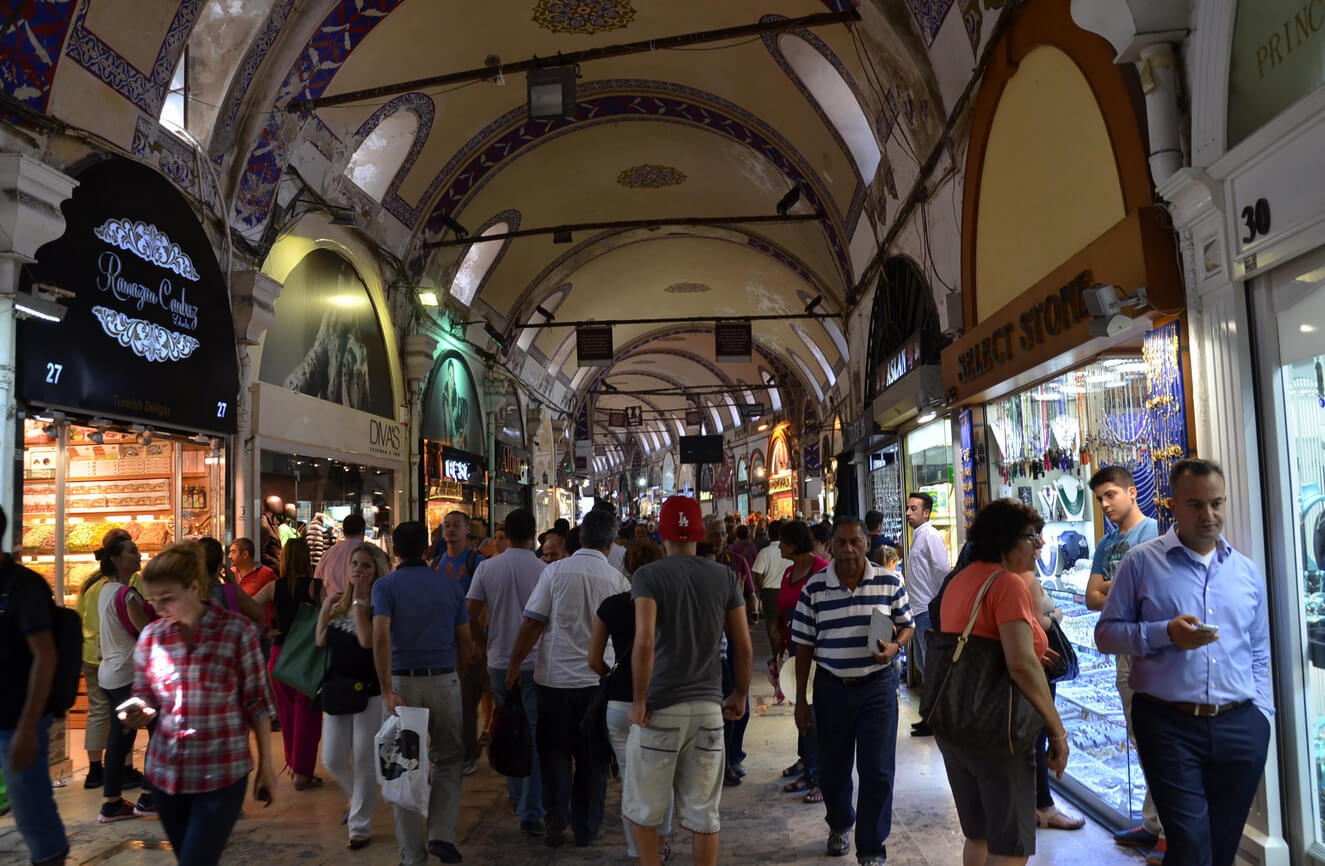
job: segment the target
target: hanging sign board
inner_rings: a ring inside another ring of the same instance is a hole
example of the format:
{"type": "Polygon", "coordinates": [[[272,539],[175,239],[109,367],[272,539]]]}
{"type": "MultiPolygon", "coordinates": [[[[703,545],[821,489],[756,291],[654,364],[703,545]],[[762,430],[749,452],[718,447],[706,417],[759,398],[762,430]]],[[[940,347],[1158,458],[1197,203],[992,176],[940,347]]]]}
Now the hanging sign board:
{"type": "Polygon", "coordinates": [[[181,430],[234,433],[239,380],[233,321],[226,285],[207,236],[189,205],[168,180],[141,163],[111,158],[82,171],[72,198],[63,205],[66,233],[37,251],[37,262],[24,270],[33,280],[75,293],[58,301],[67,308],[62,322],[26,318],[18,326],[19,395],[25,400],[37,404],[160,423],[181,430]]]}
{"type": "Polygon", "coordinates": [[[580,367],[603,367],[612,365],[614,355],[612,326],[581,326],[576,329],[577,360],[580,367]]]}
{"type": "Polygon", "coordinates": [[[764,403],[742,404],[740,408],[742,417],[748,419],[755,419],[760,417],[768,410],[764,403]]]}
{"type": "Polygon", "coordinates": [[[626,419],[628,427],[639,427],[643,426],[642,406],[638,405],[633,405],[626,408],[626,419]]]}
{"type": "Polygon", "coordinates": [[[608,412],[608,426],[614,428],[623,428],[627,426],[627,416],[625,411],[621,410],[612,410],[608,412]]]}
{"type": "Polygon", "coordinates": [[[879,370],[877,376],[877,390],[881,392],[891,386],[909,373],[922,362],[922,339],[921,334],[917,333],[907,340],[899,351],[885,364],[879,370]]]}
{"type": "Polygon", "coordinates": [[[715,337],[715,356],[718,363],[749,363],[752,359],[752,339],[751,322],[721,322],[715,323],[714,333],[715,337]]]}
{"type": "Polygon", "coordinates": [[[687,409],[685,417],[685,424],[688,426],[700,426],[702,422],[702,415],[700,409],[687,409]]]}

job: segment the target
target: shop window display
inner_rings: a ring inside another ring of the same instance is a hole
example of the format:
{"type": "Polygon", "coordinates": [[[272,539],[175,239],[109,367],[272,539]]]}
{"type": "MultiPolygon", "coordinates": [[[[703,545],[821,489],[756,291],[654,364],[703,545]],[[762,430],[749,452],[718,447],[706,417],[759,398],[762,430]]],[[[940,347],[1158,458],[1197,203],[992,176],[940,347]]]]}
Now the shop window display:
{"type": "Polygon", "coordinates": [[[1065,776],[1069,787],[1126,821],[1140,814],[1146,783],[1137,758],[1128,741],[1122,706],[1115,684],[1115,659],[1095,649],[1094,630],[1099,615],[1084,605],[1095,545],[1107,529],[1087,483],[1093,472],[1107,465],[1124,465],[1135,474],[1142,511],[1155,516],[1154,411],[1147,362],[1139,355],[1104,359],[987,406],[985,416],[992,493],[997,497],[1017,499],[1036,509],[1045,520],[1044,544],[1036,563],[1037,576],[1062,612],[1062,628],[1077,650],[1081,672],[1075,680],[1058,684],[1057,705],[1069,734],[1073,757],[1065,776]]]}
{"type": "Polygon", "coordinates": [[[905,454],[907,495],[912,492],[925,492],[933,497],[934,505],[929,522],[940,532],[947,549],[949,563],[956,563],[959,552],[959,533],[956,519],[957,499],[954,493],[954,471],[951,426],[947,419],[940,419],[907,434],[905,454]]]}
{"type": "Polygon", "coordinates": [[[331,542],[343,538],[341,525],[346,517],[355,512],[361,513],[367,523],[365,537],[390,551],[390,531],[393,525],[392,504],[397,496],[393,471],[350,461],[263,450],[261,454],[261,489],[263,497],[278,496],[286,503],[297,531],[303,531],[316,513],[324,516],[323,524],[331,531],[331,542]]]}
{"type": "Polygon", "coordinates": [[[129,531],[146,561],[174,540],[225,535],[225,466],[221,444],[201,436],[197,439],[70,424],[52,424],[37,418],[27,418],[24,425],[24,477],[22,491],[22,536],[20,553],[23,563],[44,576],[65,605],[72,606],[84,579],[98,568],[94,555],[106,531],[119,527],[129,531]]]}
{"type": "Polygon", "coordinates": [[[893,445],[871,456],[871,471],[870,475],[871,495],[871,508],[880,511],[883,515],[882,534],[886,537],[898,542],[903,536],[904,510],[899,446],[893,445]]]}

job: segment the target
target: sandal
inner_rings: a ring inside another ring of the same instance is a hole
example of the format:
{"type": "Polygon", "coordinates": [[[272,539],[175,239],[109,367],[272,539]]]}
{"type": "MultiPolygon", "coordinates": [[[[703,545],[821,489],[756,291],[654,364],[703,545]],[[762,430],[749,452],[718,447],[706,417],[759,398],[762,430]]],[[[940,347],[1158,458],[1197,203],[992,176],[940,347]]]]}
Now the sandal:
{"type": "Polygon", "coordinates": [[[808,791],[803,798],[803,802],[808,804],[821,803],[823,800],[822,792],[818,786],[811,785],[808,791]]]}
{"type": "Polygon", "coordinates": [[[814,787],[805,776],[801,777],[783,786],[781,790],[785,793],[798,793],[809,790],[814,787]]]}
{"type": "Polygon", "coordinates": [[[323,780],[319,777],[313,775],[305,778],[301,781],[297,777],[294,782],[294,789],[300,791],[323,786],[323,780]]]}
{"type": "Polygon", "coordinates": [[[1069,814],[1062,811],[1055,805],[1048,808],[1036,810],[1036,824],[1038,828],[1046,829],[1077,830],[1082,828],[1086,822],[1084,817],[1069,814]]]}
{"type": "Polygon", "coordinates": [[[798,759],[797,762],[783,770],[781,774],[783,778],[788,778],[800,775],[803,773],[804,767],[803,761],[798,759]]]}

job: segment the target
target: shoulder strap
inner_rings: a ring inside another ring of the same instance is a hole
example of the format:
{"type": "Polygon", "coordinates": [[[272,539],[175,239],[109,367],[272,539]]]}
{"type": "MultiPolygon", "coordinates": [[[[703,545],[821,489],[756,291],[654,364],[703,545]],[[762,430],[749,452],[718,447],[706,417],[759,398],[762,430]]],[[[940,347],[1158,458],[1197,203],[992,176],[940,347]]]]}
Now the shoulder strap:
{"type": "Polygon", "coordinates": [[[239,606],[237,594],[237,587],[232,584],[224,584],[222,587],[222,596],[224,600],[224,606],[228,609],[235,612],[239,612],[239,606]]]}
{"type": "Polygon", "coordinates": [[[129,593],[133,591],[128,585],[122,585],[117,588],[114,600],[114,606],[117,619],[129,634],[136,637],[140,632],[134,625],[128,613],[127,604],[129,593]]]}
{"type": "Polygon", "coordinates": [[[981,608],[983,600],[995,579],[1005,571],[1000,569],[993,573],[985,580],[974,601],[971,614],[967,624],[959,637],[953,657],[953,664],[959,659],[972,632],[981,608]]]}
{"type": "Polygon", "coordinates": [[[472,580],[476,566],[476,560],[478,557],[478,552],[471,548],[467,553],[466,562],[466,567],[468,575],[472,580]]]}

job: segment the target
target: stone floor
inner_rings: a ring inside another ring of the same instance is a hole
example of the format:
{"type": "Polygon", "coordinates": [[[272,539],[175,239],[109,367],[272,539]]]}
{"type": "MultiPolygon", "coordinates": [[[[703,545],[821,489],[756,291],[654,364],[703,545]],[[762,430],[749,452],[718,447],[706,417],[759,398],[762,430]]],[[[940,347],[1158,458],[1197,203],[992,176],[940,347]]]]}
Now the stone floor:
{"type": "MultiPolygon", "coordinates": [[[[854,858],[836,859],[823,856],[826,832],[822,806],[802,804],[799,797],[780,793],[779,769],[794,760],[794,725],[788,708],[773,706],[753,715],[746,738],[748,776],[742,786],[723,790],[722,862],[853,864],[854,858]]],[[[327,787],[298,793],[287,780],[270,809],[250,800],[226,850],[225,864],[396,864],[390,808],[379,802],[372,845],[358,852],[347,852],[339,819],[345,800],[326,773],[327,787]]],[[[614,781],[609,789],[608,815],[600,840],[589,849],[565,848],[555,851],[519,833],[517,822],[505,806],[504,783],[482,761],[478,772],[465,780],[458,843],[467,864],[571,866],[628,863],[619,816],[620,785],[614,781]]],[[[893,833],[888,845],[890,866],[949,866],[960,863],[961,839],[940,756],[932,739],[917,740],[905,735],[899,739],[893,833]]],[[[158,822],[142,818],[101,827],[94,821],[101,793],[81,788],[86,759],[70,783],[56,793],[74,853],[69,863],[87,866],[148,866],[173,862],[158,822]]],[[[1040,831],[1034,864],[1062,866],[1139,866],[1144,860],[1113,845],[1104,829],[1092,823],[1078,832],[1040,831]]],[[[27,862],[11,818],[0,819],[0,865],[27,862]]],[[[690,863],[690,840],[680,832],[673,837],[674,864],[690,863]]],[[[903,692],[902,731],[916,718],[912,700],[903,692]]],[[[756,698],[766,704],[768,683],[756,677],[756,698]]],[[[72,732],[71,750],[81,747],[81,732],[72,732]]]]}

